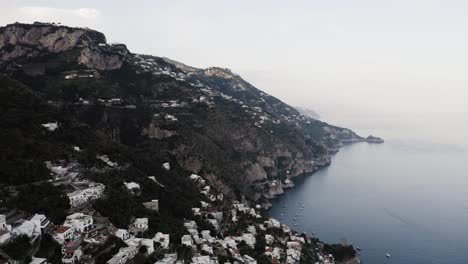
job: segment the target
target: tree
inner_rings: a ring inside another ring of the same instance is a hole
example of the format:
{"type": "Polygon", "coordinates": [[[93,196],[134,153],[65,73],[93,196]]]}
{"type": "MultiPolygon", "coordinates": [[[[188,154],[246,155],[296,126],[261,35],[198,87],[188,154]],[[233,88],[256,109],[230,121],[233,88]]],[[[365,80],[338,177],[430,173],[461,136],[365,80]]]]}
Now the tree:
{"type": "Polygon", "coordinates": [[[40,213],[44,214],[48,217],[55,223],[61,223],[65,219],[67,210],[70,208],[70,203],[68,197],[62,193],[62,189],[49,183],[43,183],[39,185],[30,184],[24,187],[20,188],[18,196],[14,200],[14,206],[31,213],[40,213]]]}
{"type": "Polygon", "coordinates": [[[32,249],[32,245],[31,245],[29,237],[25,235],[21,235],[12,239],[6,244],[2,245],[0,248],[7,254],[12,258],[15,260],[22,261],[29,257],[30,252],[32,249]]]}
{"type": "Polygon", "coordinates": [[[190,262],[192,257],[192,248],[185,245],[180,245],[177,249],[177,253],[179,257],[180,258],[181,258],[186,262],[190,262]]]}

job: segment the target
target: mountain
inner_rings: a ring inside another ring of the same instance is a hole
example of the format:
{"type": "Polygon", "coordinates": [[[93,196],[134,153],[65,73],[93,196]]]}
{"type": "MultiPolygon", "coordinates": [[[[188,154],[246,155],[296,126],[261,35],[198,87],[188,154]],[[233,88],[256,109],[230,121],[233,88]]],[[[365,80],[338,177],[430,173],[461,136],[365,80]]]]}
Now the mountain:
{"type": "Polygon", "coordinates": [[[312,110],[305,107],[297,106],[295,107],[301,114],[314,119],[318,120],[320,119],[320,115],[316,112],[313,110],[312,110]]]}
{"type": "MultiPolygon", "coordinates": [[[[293,185],[291,178],[313,172],[330,163],[330,153],[337,151],[343,143],[366,140],[350,130],[334,126],[306,116],[280,100],[259,90],[230,70],[216,67],[199,69],[162,57],[132,53],[122,44],[108,44],[103,34],[93,30],[46,23],[23,24],[18,23],[0,27],[0,113],[2,118],[0,144],[1,151],[0,166],[1,199],[4,215],[29,214],[43,214],[50,219],[55,231],[47,231],[57,242],[58,233],[68,229],[59,226],[78,221],[70,218],[70,213],[87,213],[106,230],[126,230],[132,235],[130,240],[116,231],[110,233],[124,240],[127,245],[108,239],[103,242],[83,231],[79,231],[84,254],[98,264],[136,245],[141,249],[143,244],[148,252],[140,250],[137,255],[150,260],[160,259],[169,249],[153,249],[145,243],[159,232],[171,234],[170,249],[181,259],[203,257],[198,253],[209,251],[205,246],[218,248],[220,252],[208,254],[217,261],[250,258],[285,261],[295,252],[280,248],[282,238],[299,240],[299,255],[305,263],[327,259],[327,246],[315,239],[293,232],[268,219],[266,210],[270,205],[269,200],[293,185]],[[207,235],[202,245],[197,242],[198,232],[191,219],[219,239],[237,235],[238,247],[225,246],[225,242],[211,243],[207,235]],[[277,244],[281,253],[277,257],[265,253],[265,237],[270,231],[276,234],[271,244],[272,251],[277,244]],[[188,243],[192,238],[184,236],[188,231],[195,240],[194,246],[188,243]],[[252,237],[262,242],[249,247],[252,237]],[[111,248],[103,254],[102,248],[111,248]],[[252,230],[240,232],[248,227],[252,230]]],[[[339,246],[331,250],[338,261],[352,258],[356,255],[352,248],[339,246]]],[[[74,258],[78,248],[70,249],[66,242],[62,261],[74,258]]],[[[37,252],[53,261],[56,254],[40,245],[37,252]]]]}

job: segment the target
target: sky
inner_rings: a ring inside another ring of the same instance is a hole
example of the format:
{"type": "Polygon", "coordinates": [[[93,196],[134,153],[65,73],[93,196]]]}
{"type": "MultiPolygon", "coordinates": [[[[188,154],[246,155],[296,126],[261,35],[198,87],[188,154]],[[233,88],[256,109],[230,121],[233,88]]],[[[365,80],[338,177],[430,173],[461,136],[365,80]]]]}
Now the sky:
{"type": "Polygon", "coordinates": [[[0,25],[16,22],[51,21],[73,26],[89,27],[104,32],[109,42],[124,42],[132,52],[168,57],[196,67],[216,66],[229,68],[257,87],[292,105],[301,105],[315,110],[327,121],[357,129],[382,131],[385,136],[392,136],[388,129],[405,134],[426,134],[433,139],[457,142],[468,138],[463,134],[452,135],[455,130],[468,130],[468,15],[468,1],[396,0],[389,1],[377,0],[235,0],[166,0],[65,1],[35,1],[1,0],[0,25]]]}

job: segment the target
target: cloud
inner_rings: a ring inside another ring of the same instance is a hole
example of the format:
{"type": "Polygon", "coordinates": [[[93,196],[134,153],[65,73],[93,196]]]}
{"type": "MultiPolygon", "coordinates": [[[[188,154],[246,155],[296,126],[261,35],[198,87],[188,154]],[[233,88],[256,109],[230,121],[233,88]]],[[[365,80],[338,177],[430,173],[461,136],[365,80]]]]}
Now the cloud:
{"type": "Polygon", "coordinates": [[[74,11],[76,14],[84,18],[91,19],[98,17],[100,14],[99,10],[91,8],[81,8],[79,9],[74,11]]]}
{"type": "Polygon", "coordinates": [[[33,20],[50,21],[57,21],[57,19],[69,18],[72,17],[84,19],[88,20],[91,19],[95,19],[100,16],[100,11],[96,9],[92,8],[67,9],[61,8],[47,7],[35,6],[27,6],[19,8],[19,11],[22,17],[28,18],[33,20]]]}

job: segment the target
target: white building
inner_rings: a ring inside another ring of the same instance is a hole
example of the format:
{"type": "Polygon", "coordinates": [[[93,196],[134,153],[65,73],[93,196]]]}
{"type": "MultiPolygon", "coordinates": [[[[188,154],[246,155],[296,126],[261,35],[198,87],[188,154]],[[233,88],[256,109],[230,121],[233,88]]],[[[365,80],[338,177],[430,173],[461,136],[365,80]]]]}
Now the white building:
{"type": "Polygon", "coordinates": [[[252,248],[254,248],[256,243],[256,240],[254,235],[250,233],[244,233],[240,239],[238,240],[245,241],[246,244],[252,248]]]}
{"type": "Polygon", "coordinates": [[[251,225],[252,226],[248,226],[247,229],[248,232],[254,235],[256,235],[257,231],[256,233],[256,229],[255,226],[251,225]]]}
{"type": "Polygon", "coordinates": [[[62,225],[72,227],[75,231],[80,232],[86,232],[92,229],[93,227],[93,219],[91,216],[81,213],[74,213],[74,214],[67,216],[64,224],[62,225]]]}
{"type": "Polygon", "coordinates": [[[228,247],[232,248],[237,249],[237,242],[231,237],[226,237],[225,236],[224,241],[228,247]]]}
{"type": "Polygon", "coordinates": [[[154,251],[154,241],[152,239],[148,239],[144,238],[142,239],[141,240],[141,246],[145,246],[147,250],[147,254],[152,254],[154,251]]]}
{"type": "Polygon", "coordinates": [[[201,215],[200,208],[192,208],[192,213],[195,215],[201,215]]]}
{"type": "Polygon", "coordinates": [[[72,207],[80,205],[90,201],[93,200],[100,198],[103,194],[105,189],[105,185],[98,183],[96,183],[83,190],[77,190],[71,193],[68,193],[67,195],[70,201],[70,204],[72,207]]]}
{"type": "Polygon", "coordinates": [[[291,241],[294,241],[304,244],[305,242],[304,238],[299,236],[293,235],[291,235],[290,238],[291,241]]]}
{"type": "Polygon", "coordinates": [[[198,233],[196,234],[191,234],[196,245],[200,245],[203,244],[204,241],[202,240],[198,234],[198,233]]]}
{"type": "Polygon", "coordinates": [[[257,264],[257,261],[253,258],[247,255],[245,255],[241,258],[243,259],[245,264],[257,264]]]}
{"type": "Polygon", "coordinates": [[[287,250],[287,257],[286,261],[288,264],[292,264],[297,263],[300,261],[300,251],[299,251],[295,249],[290,248],[288,249],[287,250]]]}
{"type": "Polygon", "coordinates": [[[191,236],[192,235],[183,235],[181,239],[181,244],[184,245],[191,247],[194,245],[193,240],[191,236]]]}
{"type": "Polygon", "coordinates": [[[74,230],[74,229],[68,226],[60,226],[54,231],[53,236],[54,240],[56,240],[59,244],[63,245],[66,240],[69,240],[73,238],[74,230]]]}
{"type": "Polygon", "coordinates": [[[60,125],[56,122],[51,122],[53,123],[46,123],[42,124],[42,127],[46,128],[50,131],[52,131],[56,130],[59,126],[60,125]]]}
{"type": "Polygon", "coordinates": [[[184,223],[184,227],[185,226],[187,230],[193,229],[197,229],[197,225],[195,221],[191,220],[193,221],[187,221],[184,223]]]}
{"type": "Polygon", "coordinates": [[[201,176],[194,174],[193,174],[189,176],[189,179],[193,182],[198,184],[199,185],[205,185],[205,181],[201,176]]]}
{"type": "Polygon", "coordinates": [[[138,247],[134,246],[128,246],[130,247],[121,248],[117,254],[113,256],[110,260],[107,261],[107,264],[123,264],[127,263],[127,261],[131,260],[135,257],[138,252],[138,247]]]}
{"type": "Polygon", "coordinates": [[[288,234],[291,233],[291,229],[286,225],[282,225],[282,229],[284,233],[288,234]]]}
{"type": "Polygon", "coordinates": [[[194,256],[196,257],[192,257],[192,264],[214,264],[218,263],[216,259],[211,258],[208,256],[194,256]]]}
{"type": "Polygon", "coordinates": [[[219,225],[217,220],[215,219],[207,219],[208,222],[213,226],[215,230],[218,230],[219,229],[219,225]]]}
{"type": "Polygon", "coordinates": [[[32,257],[31,263],[30,261],[29,264],[45,264],[47,263],[47,259],[46,258],[42,258],[32,257]]]}
{"type": "Polygon", "coordinates": [[[274,241],[274,237],[272,235],[266,234],[265,236],[265,240],[267,245],[271,245],[274,241]]]}
{"type": "Polygon", "coordinates": [[[201,248],[201,250],[205,252],[210,255],[213,255],[213,248],[210,246],[206,244],[203,244],[201,248]]]}
{"type": "Polygon", "coordinates": [[[11,237],[11,235],[9,231],[5,229],[1,229],[3,230],[0,230],[0,245],[8,241],[11,237]]]}
{"type": "Polygon", "coordinates": [[[302,247],[301,243],[300,243],[296,241],[288,241],[287,244],[287,248],[291,248],[297,250],[301,250],[302,247]]]}
{"type": "Polygon", "coordinates": [[[148,228],[148,218],[136,218],[133,224],[133,227],[139,230],[136,231],[142,232],[146,231],[148,228]]]}
{"type": "Polygon", "coordinates": [[[6,222],[6,216],[2,214],[0,214],[0,230],[10,230],[11,228],[11,226],[7,225],[6,222]]]}
{"type": "Polygon", "coordinates": [[[280,222],[278,220],[271,218],[267,221],[266,222],[267,226],[271,228],[272,227],[276,228],[280,228],[281,226],[280,222]]]}
{"type": "Polygon", "coordinates": [[[130,238],[130,236],[129,232],[125,229],[117,229],[115,232],[115,236],[123,240],[124,241],[130,238]]]}
{"type": "Polygon", "coordinates": [[[107,165],[110,167],[114,167],[118,166],[118,163],[116,162],[112,162],[107,155],[101,155],[99,156],[98,154],[97,159],[98,159],[102,161],[107,165]]]}
{"type": "Polygon", "coordinates": [[[63,253],[62,259],[62,263],[65,264],[78,264],[80,261],[83,254],[83,253],[80,246],[79,248],[75,249],[62,249],[62,255],[63,253]]]}
{"type": "Polygon", "coordinates": [[[124,182],[124,184],[128,190],[139,189],[140,189],[140,185],[138,183],[134,182],[124,182]]]}
{"type": "Polygon", "coordinates": [[[168,249],[169,247],[170,239],[169,234],[164,234],[160,232],[157,232],[154,237],[153,240],[155,242],[156,242],[160,243],[161,247],[165,249],[168,249]]]}
{"type": "Polygon", "coordinates": [[[12,230],[12,234],[15,235],[27,235],[28,237],[32,237],[41,235],[41,230],[40,225],[36,225],[36,223],[32,221],[24,221],[22,224],[16,227],[12,230]]]}
{"type": "Polygon", "coordinates": [[[204,230],[202,231],[201,232],[202,238],[206,241],[210,243],[213,243],[215,240],[215,238],[211,236],[210,231],[211,230],[204,230]]]}
{"type": "Polygon", "coordinates": [[[175,264],[177,260],[177,254],[165,254],[163,259],[160,260],[155,263],[156,264],[175,264]]]}
{"type": "Polygon", "coordinates": [[[223,212],[211,212],[210,215],[219,222],[221,222],[223,219],[223,212]]]}
{"type": "Polygon", "coordinates": [[[36,214],[29,220],[35,223],[35,225],[40,226],[41,229],[43,229],[47,227],[50,223],[50,222],[45,215],[41,214],[36,214]]]}
{"type": "Polygon", "coordinates": [[[159,210],[159,201],[157,200],[151,200],[151,201],[143,203],[143,204],[146,208],[151,210],[156,211],[158,212],[159,210]]]}
{"type": "Polygon", "coordinates": [[[267,246],[266,248],[265,246],[265,255],[270,256],[274,259],[275,259],[279,260],[281,257],[281,249],[277,247],[272,248],[267,246]]]}

